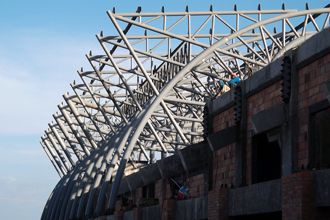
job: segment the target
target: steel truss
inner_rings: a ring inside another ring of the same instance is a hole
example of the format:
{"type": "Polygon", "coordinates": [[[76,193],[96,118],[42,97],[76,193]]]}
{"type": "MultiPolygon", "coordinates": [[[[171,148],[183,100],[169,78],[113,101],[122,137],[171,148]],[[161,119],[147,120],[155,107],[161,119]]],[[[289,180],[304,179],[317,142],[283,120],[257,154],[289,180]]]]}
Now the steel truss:
{"type": "MultiPolygon", "coordinates": [[[[86,57],[91,67],[89,71],[82,69],[78,71],[81,81],[71,83],[72,93],[63,94],[64,101],[58,107],[58,111],[53,115],[54,121],[50,124],[41,139],[41,145],[61,178],[51,195],[43,212],[42,219],[79,219],[102,215],[113,208],[120,182],[123,176],[137,171],[142,167],[174,153],[188,145],[203,141],[203,107],[207,99],[214,97],[218,94],[217,80],[228,81],[236,76],[245,79],[309,37],[329,26],[329,8],[299,11],[282,9],[278,10],[262,10],[260,6],[254,11],[237,10],[236,5],[234,11],[214,11],[211,6],[207,12],[190,12],[187,7],[184,13],[165,12],[164,7],[160,13],[142,13],[140,7],[136,13],[118,14],[114,10],[108,13],[111,22],[118,34],[106,35],[102,32],[96,36],[104,54],[96,55],[89,51],[86,57]]],[[[181,158],[184,167],[185,161],[181,158]]]]}

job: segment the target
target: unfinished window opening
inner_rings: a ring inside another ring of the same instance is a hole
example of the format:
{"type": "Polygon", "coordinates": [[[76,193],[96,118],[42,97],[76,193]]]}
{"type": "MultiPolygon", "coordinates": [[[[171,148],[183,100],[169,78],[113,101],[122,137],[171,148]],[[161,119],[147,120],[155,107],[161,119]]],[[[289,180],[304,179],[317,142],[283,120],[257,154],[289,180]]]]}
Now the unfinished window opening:
{"type": "Polygon", "coordinates": [[[253,183],[257,183],[271,180],[281,178],[281,150],[279,142],[279,130],[276,129],[253,136],[252,141],[252,179],[253,183]]]}
{"type": "Polygon", "coordinates": [[[153,183],[150,184],[142,187],[142,197],[139,201],[139,205],[142,207],[143,206],[150,206],[158,204],[158,200],[159,199],[155,198],[155,184],[153,183]]]}
{"type": "Polygon", "coordinates": [[[311,164],[313,168],[321,169],[326,168],[330,168],[330,107],[328,109],[318,112],[311,116],[311,124],[310,131],[311,137],[310,141],[311,153],[311,164]]]}

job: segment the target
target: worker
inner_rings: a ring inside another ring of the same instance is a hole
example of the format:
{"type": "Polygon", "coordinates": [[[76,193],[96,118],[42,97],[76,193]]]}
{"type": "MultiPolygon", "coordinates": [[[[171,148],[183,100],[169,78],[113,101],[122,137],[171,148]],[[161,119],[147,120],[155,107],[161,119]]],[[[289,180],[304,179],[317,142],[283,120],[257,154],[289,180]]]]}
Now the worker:
{"type": "Polygon", "coordinates": [[[220,79],[217,84],[218,84],[219,90],[218,94],[216,95],[219,96],[230,90],[229,86],[222,80],[220,79]]]}
{"type": "Polygon", "coordinates": [[[238,74],[234,73],[233,75],[232,73],[232,78],[228,83],[229,87],[232,88],[236,86],[241,80],[241,79],[238,74]]]}

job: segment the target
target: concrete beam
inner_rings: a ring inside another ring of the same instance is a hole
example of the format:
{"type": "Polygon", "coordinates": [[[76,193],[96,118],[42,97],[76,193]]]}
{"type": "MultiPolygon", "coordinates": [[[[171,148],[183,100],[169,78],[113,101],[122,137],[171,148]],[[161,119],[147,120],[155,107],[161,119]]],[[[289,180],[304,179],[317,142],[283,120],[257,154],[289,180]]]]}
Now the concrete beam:
{"type": "Polygon", "coordinates": [[[248,215],[260,213],[275,212],[281,210],[281,179],[270,181],[256,184],[248,186],[235,189],[231,189],[229,193],[229,215],[231,216],[248,215]]]}
{"type": "Polygon", "coordinates": [[[281,104],[271,108],[261,111],[256,114],[252,116],[252,120],[253,130],[254,134],[258,134],[276,127],[282,125],[285,120],[285,111],[284,106],[285,105],[281,104]]]}
{"type": "MultiPolygon", "coordinates": [[[[177,176],[182,175],[185,171],[178,153],[158,161],[143,168],[137,172],[127,176],[122,179],[120,187],[117,195],[123,194],[131,190],[133,191],[138,188],[149,184],[153,183],[162,178],[168,178],[177,176]]],[[[195,174],[204,170],[207,169],[208,157],[208,153],[209,149],[205,143],[201,143],[192,145],[180,150],[181,154],[184,159],[189,173],[193,173],[195,174]]]]}
{"type": "Polygon", "coordinates": [[[321,57],[330,52],[330,28],[328,28],[311,37],[307,40],[300,46],[298,48],[296,52],[297,69],[298,68],[299,69],[321,57]]]}

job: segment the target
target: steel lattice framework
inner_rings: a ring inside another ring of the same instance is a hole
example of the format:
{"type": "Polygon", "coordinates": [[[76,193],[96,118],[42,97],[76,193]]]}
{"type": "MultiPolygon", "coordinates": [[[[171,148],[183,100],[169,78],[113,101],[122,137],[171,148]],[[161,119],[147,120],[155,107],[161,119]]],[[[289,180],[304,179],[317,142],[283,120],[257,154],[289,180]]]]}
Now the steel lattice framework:
{"type": "MultiPolygon", "coordinates": [[[[280,9],[282,10],[262,10],[259,5],[258,10],[248,11],[237,10],[236,5],[233,11],[214,11],[211,6],[209,11],[201,12],[190,12],[187,7],[184,12],[165,12],[164,8],[158,13],[142,13],[140,7],[135,13],[119,14],[114,10],[107,12],[113,26],[117,30],[117,34],[107,35],[101,32],[96,37],[104,53],[97,55],[89,52],[86,56],[91,68],[77,71],[81,81],[71,83],[72,91],[63,95],[64,100],[58,107],[58,111],[53,116],[54,120],[41,138],[41,144],[58,173],[62,177],[52,193],[43,212],[42,219],[79,219],[102,215],[107,210],[113,208],[118,188],[123,175],[138,171],[142,167],[174,153],[188,145],[204,141],[203,122],[203,110],[206,100],[218,94],[216,83],[219,79],[226,81],[238,76],[243,80],[282,55],[286,51],[296,46],[314,34],[329,26],[329,8],[307,9],[303,11],[280,9]]],[[[186,166],[184,160],[181,156],[183,166],[186,166]]]]}

